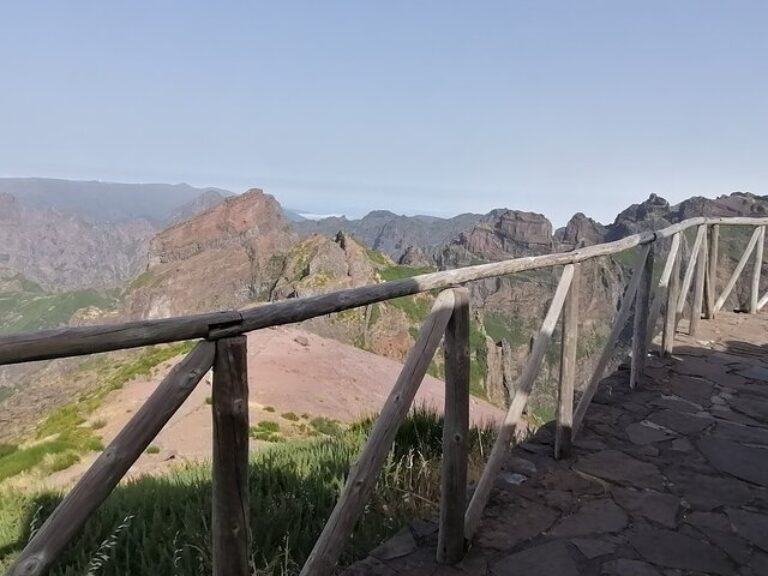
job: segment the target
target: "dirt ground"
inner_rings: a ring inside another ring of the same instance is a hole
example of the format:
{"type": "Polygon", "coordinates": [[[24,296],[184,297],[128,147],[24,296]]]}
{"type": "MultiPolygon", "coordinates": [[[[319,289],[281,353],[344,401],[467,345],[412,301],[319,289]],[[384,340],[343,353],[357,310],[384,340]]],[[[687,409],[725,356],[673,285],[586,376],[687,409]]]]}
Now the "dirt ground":
{"type": "MultiPolygon", "coordinates": [[[[248,335],[248,373],[250,418],[252,426],[265,419],[277,422],[283,432],[300,434],[298,426],[320,416],[350,423],[380,410],[402,367],[400,363],[344,344],[293,328],[278,327],[258,331],[248,335]],[[290,411],[301,418],[295,422],[281,416],[290,411]]],[[[212,441],[211,407],[207,402],[212,392],[209,373],[152,443],[160,450],[155,454],[143,454],[129,473],[129,477],[144,474],[159,473],[180,462],[208,459],[211,455],[212,441]]],[[[91,418],[91,422],[101,421],[105,424],[99,431],[105,444],[112,440],[150,395],[162,378],[179,358],[159,366],[151,378],[132,381],[119,390],[111,393],[91,418]]],[[[420,388],[414,404],[442,409],[445,383],[427,375],[420,388]]],[[[78,479],[95,458],[95,453],[74,466],[50,476],[44,480],[46,486],[65,486],[78,479]]],[[[471,418],[474,423],[494,422],[503,418],[503,413],[494,406],[473,397],[471,401],[471,418]]],[[[252,449],[263,447],[267,442],[252,440],[252,449]]]]}

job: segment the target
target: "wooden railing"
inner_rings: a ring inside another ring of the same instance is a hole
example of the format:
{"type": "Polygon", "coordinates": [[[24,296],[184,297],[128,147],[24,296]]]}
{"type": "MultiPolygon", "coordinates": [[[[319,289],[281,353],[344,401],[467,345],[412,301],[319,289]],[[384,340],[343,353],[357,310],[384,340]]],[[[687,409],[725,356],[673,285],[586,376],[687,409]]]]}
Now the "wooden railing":
{"type": "Polygon", "coordinates": [[[561,367],[554,452],[556,458],[568,457],[589,405],[616,351],[621,335],[634,311],[629,387],[634,388],[641,379],[650,343],[663,310],[664,316],[660,354],[671,355],[678,322],[690,299],[689,332],[695,335],[702,316],[711,319],[721,310],[754,252],[749,311],[754,314],[768,303],[768,294],[759,295],[766,218],[693,218],[670,227],[564,253],[516,259],[432,273],[412,278],[265,305],[251,309],[111,325],[75,327],[0,337],[0,365],[81,355],[193,339],[203,339],[169,374],[76,484],[19,555],[6,576],[35,576],[45,573],[186,399],[205,373],[213,367],[213,491],[212,532],[213,570],[215,576],[243,576],[247,575],[250,532],[248,508],[248,395],[245,332],[293,322],[435,289],[441,290],[356,463],[352,467],[332,514],[302,570],[302,576],[330,576],[373,488],[380,470],[440,342],[444,341],[446,384],[439,530],[437,560],[450,565],[459,561],[478,526],[490,492],[521,419],[550,340],[562,315],[561,367]],[[482,475],[467,504],[467,438],[469,426],[469,294],[462,284],[478,280],[563,265],[559,283],[515,389],[514,395],[482,475]],[[580,263],[599,257],[613,255],[635,248],[634,268],[607,340],[575,408],[579,306],[578,282],[580,263]],[[750,225],[756,227],[739,262],[719,296],[716,289],[720,225],[750,225]],[[697,232],[681,283],[682,232],[695,227],[697,232]],[[658,241],[672,238],[658,284],[652,281],[655,258],[661,257],[658,241]]]}

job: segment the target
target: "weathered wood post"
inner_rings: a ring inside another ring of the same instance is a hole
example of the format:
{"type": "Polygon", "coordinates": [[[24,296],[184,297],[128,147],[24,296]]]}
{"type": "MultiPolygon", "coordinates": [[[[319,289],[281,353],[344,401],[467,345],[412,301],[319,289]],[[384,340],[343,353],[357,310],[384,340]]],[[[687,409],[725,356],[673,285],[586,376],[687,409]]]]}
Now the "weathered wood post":
{"type": "Polygon", "coordinates": [[[736,267],[723,290],[723,291],[716,301],[714,313],[717,313],[723,306],[727,300],[737,281],[744,269],[760,237],[761,233],[760,227],[756,227],[736,267]]]}
{"type": "Polygon", "coordinates": [[[574,272],[574,264],[569,264],[564,267],[552,301],[539,331],[536,336],[533,348],[515,388],[515,394],[498,434],[482,475],[477,485],[466,511],[464,533],[467,540],[472,538],[479,524],[493,485],[495,481],[524,410],[534,382],[538,373],[548,345],[557,323],[570,287],[574,272]]]}
{"type": "Polygon", "coordinates": [[[707,264],[707,248],[706,225],[701,225],[699,228],[702,235],[702,242],[700,247],[696,265],[696,277],[694,285],[694,292],[692,302],[689,326],[689,335],[695,336],[698,330],[702,314],[702,310],[704,291],[705,276],[707,264]]]}
{"type": "Polygon", "coordinates": [[[634,389],[643,375],[646,362],[648,337],[648,320],[650,313],[650,300],[653,275],[655,243],[651,243],[649,252],[642,269],[642,276],[635,297],[631,366],[630,373],[630,388],[634,389]]]}
{"type": "Polygon", "coordinates": [[[678,315],[682,315],[684,311],[690,288],[693,281],[696,265],[700,255],[701,247],[705,237],[705,226],[700,225],[698,228],[693,247],[692,247],[687,267],[685,271],[677,305],[677,311],[678,315]]]}
{"type": "Polygon", "coordinates": [[[106,498],[163,427],[189,396],[203,376],[211,367],[214,357],[214,345],[209,342],[201,342],[165,377],[152,394],[117,436],[110,443],[57,507],[20,554],[5,576],[37,576],[45,574],[67,545],[106,498]]]}
{"type": "Polygon", "coordinates": [[[580,265],[576,264],[574,268],[574,274],[568,294],[566,298],[562,315],[562,335],[560,373],[554,455],[555,459],[567,458],[571,452],[575,381],[576,377],[577,358],[579,307],[580,291],[579,287],[580,265]]]}
{"type": "Polygon", "coordinates": [[[249,436],[248,391],[246,341],[245,335],[217,340],[212,389],[213,437],[213,462],[212,467],[213,487],[212,539],[213,576],[249,576],[249,542],[250,538],[248,472],[249,436]]]}
{"type": "Polygon", "coordinates": [[[386,401],[359,457],[351,468],[344,487],[329,519],[301,571],[299,576],[329,576],[334,573],[339,556],[363,510],[368,500],[400,426],[407,415],[417,391],[453,314],[455,300],[454,289],[441,292],[435,301],[430,314],[422,325],[418,338],[405,360],[402,370],[386,401]]]}
{"type": "Polygon", "coordinates": [[[470,375],[469,324],[469,291],[465,288],[458,288],[454,290],[455,299],[454,310],[445,333],[444,347],[446,387],[444,409],[443,451],[441,479],[440,516],[437,555],[437,562],[454,565],[463,558],[465,549],[464,526],[464,516],[466,508],[468,440],[469,429],[470,375]]]}
{"type": "Polygon", "coordinates": [[[760,286],[761,271],[763,260],[763,256],[765,233],[765,226],[759,226],[759,235],[756,246],[750,297],[750,314],[756,314],[758,310],[758,302],[760,298],[759,290],[760,286]]]}
{"type": "Polygon", "coordinates": [[[718,262],[719,240],[719,224],[709,225],[708,252],[708,262],[706,278],[705,307],[705,318],[710,319],[714,319],[715,315],[715,304],[717,296],[717,276],[718,262]]]}
{"type": "MultiPolygon", "coordinates": [[[[677,308],[677,304],[679,296],[680,282],[681,256],[675,254],[672,262],[672,266],[669,281],[669,286],[666,297],[666,306],[662,339],[662,355],[667,356],[672,355],[678,315],[677,308]]],[[[677,233],[674,237],[679,239],[681,233],[677,233]]],[[[674,256],[670,255],[670,259],[674,256]]]]}

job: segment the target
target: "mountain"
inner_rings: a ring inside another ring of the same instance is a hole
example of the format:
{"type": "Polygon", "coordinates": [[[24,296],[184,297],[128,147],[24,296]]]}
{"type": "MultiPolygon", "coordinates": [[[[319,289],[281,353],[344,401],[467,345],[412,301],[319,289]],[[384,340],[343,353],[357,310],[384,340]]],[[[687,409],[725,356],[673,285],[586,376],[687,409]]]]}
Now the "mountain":
{"type": "Polygon", "coordinates": [[[196,188],[186,184],[157,184],[153,183],[141,184],[37,178],[0,178],[0,194],[11,194],[30,208],[50,209],[96,221],[117,221],[135,219],[145,219],[162,225],[170,221],[177,209],[204,194],[214,192],[222,196],[231,196],[232,192],[215,188],[196,188]]]}
{"type": "Polygon", "coordinates": [[[384,253],[398,261],[410,246],[416,246],[428,250],[451,240],[458,234],[481,220],[482,215],[474,214],[463,214],[447,219],[429,216],[403,216],[384,210],[372,211],[360,220],[349,220],[344,217],[331,217],[315,221],[309,220],[299,221],[292,224],[297,233],[304,236],[314,234],[332,235],[342,231],[354,237],[369,247],[384,253]]]}

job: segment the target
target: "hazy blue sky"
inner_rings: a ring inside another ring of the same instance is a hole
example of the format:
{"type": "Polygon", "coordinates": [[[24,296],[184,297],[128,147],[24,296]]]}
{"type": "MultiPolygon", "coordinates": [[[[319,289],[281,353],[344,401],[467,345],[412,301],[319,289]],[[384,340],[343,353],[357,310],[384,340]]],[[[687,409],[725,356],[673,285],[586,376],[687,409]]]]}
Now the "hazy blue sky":
{"type": "Polygon", "coordinates": [[[575,210],[610,221],[618,210],[655,192],[675,201],[694,194],[713,196],[737,190],[768,194],[768,2],[708,1],[417,2],[327,2],[18,1],[0,3],[0,174],[133,181],[161,181],[223,186],[238,191],[258,185],[287,205],[312,211],[359,213],[378,207],[401,212],[454,213],[502,206],[540,211],[561,225],[575,210]]]}

